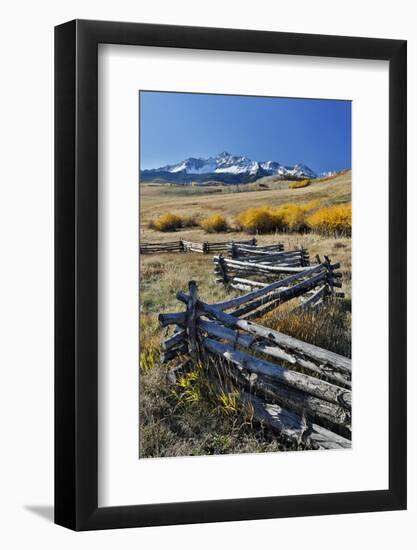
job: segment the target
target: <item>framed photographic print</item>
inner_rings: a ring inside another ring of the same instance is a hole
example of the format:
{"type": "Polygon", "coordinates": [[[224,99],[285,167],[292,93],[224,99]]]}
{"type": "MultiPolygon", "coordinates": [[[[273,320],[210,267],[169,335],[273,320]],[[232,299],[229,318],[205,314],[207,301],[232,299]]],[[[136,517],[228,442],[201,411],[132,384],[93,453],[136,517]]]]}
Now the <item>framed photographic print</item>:
{"type": "Polygon", "coordinates": [[[55,337],[55,522],[75,530],[84,530],[406,509],[406,41],[394,40],[76,20],[55,27],[55,183],[56,324],[55,337]]]}

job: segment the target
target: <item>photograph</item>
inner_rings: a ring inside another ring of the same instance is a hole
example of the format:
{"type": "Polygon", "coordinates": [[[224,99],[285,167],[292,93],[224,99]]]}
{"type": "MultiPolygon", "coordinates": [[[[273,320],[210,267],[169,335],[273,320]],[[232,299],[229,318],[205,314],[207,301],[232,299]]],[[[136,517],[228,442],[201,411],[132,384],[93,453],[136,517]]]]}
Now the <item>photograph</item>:
{"type": "Polygon", "coordinates": [[[139,94],[140,300],[139,385],[139,458],[213,455],[289,451],[347,449],[351,448],[351,178],[351,100],[241,96],[140,90],[139,94]]]}
{"type": "Polygon", "coordinates": [[[369,540],[380,550],[412,549],[417,525],[417,485],[416,464],[417,378],[417,253],[416,185],[406,177],[415,172],[413,152],[417,149],[417,103],[417,74],[417,37],[411,1],[380,7],[364,2],[342,7],[328,1],[234,3],[212,0],[207,7],[188,0],[140,2],[23,0],[4,4],[2,114],[5,150],[1,163],[4,199],[0,201],[3,242],[1,379],[1,549],[58,550],[162,549],[167,550],[255,550],[261,546],[300,550],[351,550],[369,540]]]}

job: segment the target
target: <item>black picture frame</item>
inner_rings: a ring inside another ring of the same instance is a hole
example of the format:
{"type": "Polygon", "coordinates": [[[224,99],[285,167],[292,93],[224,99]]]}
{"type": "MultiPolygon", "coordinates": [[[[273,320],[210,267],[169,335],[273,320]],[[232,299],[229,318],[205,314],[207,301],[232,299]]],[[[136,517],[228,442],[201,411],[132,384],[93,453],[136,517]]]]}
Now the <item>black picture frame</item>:
{"type": "Polygon", "coordinates": [[[74,20],[55,27],[55,393],[55,523],[76,530],[85,530],[333,514],[406,509],[406,40],[394,40],[211,28],[206,28],[79,20],[74,20]],[[389,488],[385,490],[269,497],[98,508],[98,351],[97,347],[98,317],[98,43],[150,46],[380,60],[389,61],[389,403],[389,488]]]}

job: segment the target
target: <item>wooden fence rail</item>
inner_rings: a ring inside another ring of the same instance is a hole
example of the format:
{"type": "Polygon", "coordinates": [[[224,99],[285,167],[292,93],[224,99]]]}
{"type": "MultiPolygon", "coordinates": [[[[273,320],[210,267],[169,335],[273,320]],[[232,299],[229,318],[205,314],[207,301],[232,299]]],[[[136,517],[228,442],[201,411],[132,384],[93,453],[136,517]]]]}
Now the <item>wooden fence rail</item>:
{"type": "Polygon", "coordinates": [[[270,245],[260,246],[256,246],[249,244],[234,242],[227,246],[229,251],[232,258],[236,258],[242,256],[249,256],[255,254],[274,254],[272,253],[283,251],[284,247],[283,243],[275,243],[270,245]]]}
{"type": "Polygon", "coordinates": [[[341,284],[340,280],[341,274],[337,271],[341,264],[333,264],[327,262],[311,266],[305,267],[286,277],[269,284],[264,284],[260,287],[251,280],[235,277],[227,283],[230,287],[248,292],[240,296],[215,304],[220,311],[230,310],[233,315],[249,319],[254,319],[262,316],[276,308],[281,304],[297,298],[301,299],[297,305],[297,310],[320,306],[328,297],[340,297],[342,293],[335,294],[334,287],[341,284]]]}
{"type": "Polygon", "coordinates": [[[184,312],[158,315],[161,326],[176,325],[176,332],[163,342],[161,359],[163,363],[180,356],[189,356],[193,363],[202,362],[210,375],[218,373],[220,368],[223,376],[239,390],[241,407],[248,407],[254,419],[285,436],[289,440],[315,448],[331,449],[351,447],[351,363],[350,359],[242,318],[238,311],[225,313],[233,301],[209,305],[199,299],[197,286],[194,281],[189,281],[189,293],[179,292],[176,297],[187,306],[184,312]]]}
{"type": "MultiPolygon", "coordinates": [[[[337,280],[341,277],[340,273],[335,271],[341,264],[332,264],[328,258],[323,262],[311,267],[307,249],[302,248],[291,251],[283,251],[270,255],[245,256],[237,259],[233,258],[227,258],[222,255],[214,256],[214,273],[217,282],[239,290],[247,291],[253,288],[263,288],[283,277],[294,274],[296,279],[300,277],[304,278],[306,274],[327,270],[327,276],[326,281],[332,290],[341,287],[341,282],[337,280]],[[314,271],[307,271],[310,266],[314,271]]],[[[311,301],[310,304],[322,298],[322,293],[318,293],[311,301]]]]}
{"type": "Polygon", "coordinates": [[[297,249],[285,251],[283,243],[277,243],[274,245],[258,247],[243,245],[237,243],[233,243],[228,247],[229,251],[229,254],[233,260],[239,260],[251,263],[259,263],[272,265],[275,264],[281,264],[289,266],[306,266],[310,265],[309,251],[303,247],[297,249]]]}
{"type": "MultiPolygon", "coordinates": [[[[161,242],[141,242],[139,247],[141,254],[149,254],[165,252],[196,252],[205,254],[212,253],[216,253],[228,250],[229,245],[233,244],[234,241],[229,241],[211,242],[207,241],[201,242],[193,242],[185,240],[177,240],[179,241],[161,242]]],[[[238,244],[246,244],[255,247],[257,242],[256,238],[252,238],[252,239],[240,241],[235,241],[238,244]]]]}

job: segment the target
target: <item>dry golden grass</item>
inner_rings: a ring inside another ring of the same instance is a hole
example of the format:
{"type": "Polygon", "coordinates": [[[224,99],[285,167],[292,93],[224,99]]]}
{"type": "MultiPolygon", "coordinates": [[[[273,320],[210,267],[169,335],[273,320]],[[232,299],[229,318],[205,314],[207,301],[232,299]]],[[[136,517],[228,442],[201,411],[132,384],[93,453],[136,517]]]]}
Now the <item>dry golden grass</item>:
{"type": "MultiPolygon", "coordinates": [[[[319,202],[321,207],[351,201],[351,171],[324,180],[312,180],[311,185],[302,189],[288,189],[288,181],[275,180],[271,177],[259,180],[253,184],[249,184],[237,186],[201,187],[188,187],[164,185],[140,184],[141,204],[140,231],[142,241],[165,240],[172,240],[172,236],[168,233],[164,235],[148,227],[150,220],[166,212],[170,212],[182,217],[189,216],[196,218],[207,217],[211,214],[220,214],[228,220],[232,220],[243,211],[248,208],[264,206],[266,204],[274,209],[286,204],[294,203],[301,206],[313,201],[319,202]],[[259,190],[259,186],[262,181],[268,184],[268,188],[259,190]]],[[[178,238],[189,240],[206,240],[204,229],[183,227],[177,230],[178,238]]]]}
{"type": "MultiPolygon", "coordinates": [[[[248,425],[244,420],[240,411],[234,411],[236,396],[233,388],[218,392],[217,397],[209,394],[203,372],[183,380],[183,398],[179,388],[174,390],[167,382],[166,372],[180,361],[162,365],[159,361],[160,342],[167,336],[167,330],[159,327],[157,315],[161,312],[183,311],[184,307],[175,297],[178,290],[187,290],[189,280],[193,279],[197,281],[201,299],[210,303],[220,301],[240,294],[214,282],[212,255],[171,253],[156,255],[142,255],[140,259],[140,429],[140,456],[145,457],[283,451],[290,448],[266,429],[248,425]]],[[[289,233],[276,235],[257,236],[259,246],[281,241],[286,250],[301,246],[308,248],[312,262],[316,253],[328,255],[332,261],[341,263],[343,290],[346,294],[346,299],[335,306],[295,318],[290,314],[291,302],[260,320],[263,324],[347,355],[350,348],[350,323],[351,239],[329,237],[316,234],[289,233]]],[[[237,238],[240,234],[230,233],[227,238],[237,238]]]]}
{"type": "MultiPolygon", "coordinates": [[[[184,307],[175,297],[178,290],[187,290],[189,280],[196,279],[201,299],[209,303],[220,301],[240,294],[214,282],[212,255],[170,253],[157,255],[141,255],[140,263],[140,457],[205,455],[214,454],[282,451],[291,448],[266,429],[248,423],[236,406],[236,393],[234,388],[224,388],[213,396],[207,382],[206,373],[200,370],[186,378],[175,389],[167,383],[167,371],[175,366],[178,360],[163,366],[159,360],[160,345],[168,330],[159,328],[158,313],[183,311],[184,307]]],[[[301,212],[312,212],[320,207],[350,201],[350,172],[320,182],[315,180],[307,187],[299,189],[288,189],[288,183],[266,178],[269,189],[257,190],[255,184],[249,184],[238,192],[231,187],[215,187],[182,189],[177,186],[161,186],[141,185],[141,240],[146,241],[173,241],[172,233],[160,233],[148,227],[149,221],[167,211],[181,218],[181,225],[176,229],[175,238],[200,242],[220,239],[217,234],[206,233],[202,227],[195,227],[183,221],[219,215],[231,221],[242,211],[267,205],[272,209],[281,211],[285,224],[294,228],[302,221],[301,212]],[[293,207],[280,208],[291,203],[293,207]]],[[[278,232],[257,236],[258,244],[263,245],[282,242],[286,250],[301,246],[308,248],[312,262],[316,254],[327,255],[335,262],[340,261],[346,299],[326,314],[318,312],[295,319],[289,315],[290,304],[262,319],[262,323],[347,355],[350,344],[350,316],[349,312],[351,276],[351,238],[300,232],[278,232]]],[[[232,228],[223,240],[239,240],[243,235],[232,228]]]]}

